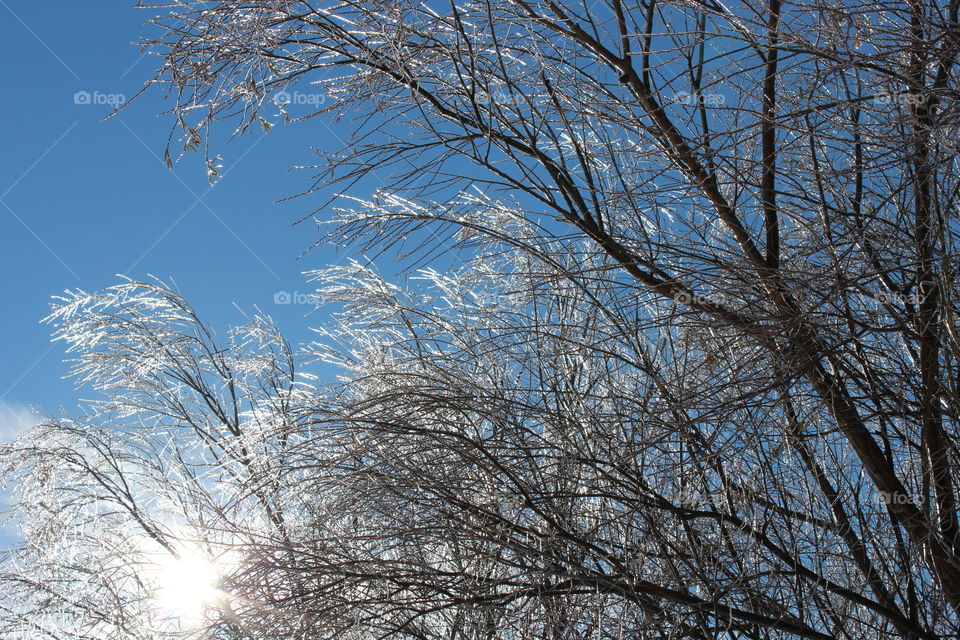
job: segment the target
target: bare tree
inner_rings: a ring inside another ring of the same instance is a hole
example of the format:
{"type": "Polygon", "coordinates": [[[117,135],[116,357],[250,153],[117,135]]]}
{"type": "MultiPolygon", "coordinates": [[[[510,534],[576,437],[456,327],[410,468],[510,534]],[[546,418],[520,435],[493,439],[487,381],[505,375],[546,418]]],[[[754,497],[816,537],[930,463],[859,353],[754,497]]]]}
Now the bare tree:
{"type": "MultiPolygon", "coordinates": [[[[151,45],[164,59],[158,80],[171,88],[186,150],[203,146],[207,130],[223,119],[269,129],[277,112],[288,121],[348,120],[355,136],[338,151],[321,150],[314,189],[340,184],[349,197],[334,204],[335,240],[415,256],[426,268],[402,290],[359,263],[315,274],[335,320],[304,354],[340,365],[345,381],[284,405],[274,385],[264,386],[276,427],[251,455],[231,444],[232,481],[263,518],[229,530],[241,538],[212,630],[239,637],[591,638],[956,637],[960,634],[960,544],[956,498],[958,404],[956,106],[959,3],[698,2],[578,3],[495,0],[458,4],[238,1],[173,3],[151,45]],[[290,97],[314,80],[329,101],[315,113],[299,113],[290,97]],[[431,270],[430,260],[446,247],[461,258],[449,274],[431,270]],[[386,187],[357,196],[367,177],[390,175],[386,187]]],[[[55,314],[99,377],[112,375],[109,361],[99,361],[102,308],[55,314]]],[[[205,415],[237,444],[248,438],[220,401],[206,401],[175,414],[181,429],[205,415]]],[[[219,375],[210,399],[235,386],[213,350],[192,352],[188,364],[219,375]]],[[[177,358],[160,368],[130,369],[127,379],[177,379],[177,358]]],[[[217,512],[230,512],[215,486],[199,485],[217,512]]],[[[30,470],[48,449],[17,449],[30,470]]],[[[150,328],[160,346],[173,339],[162,320],[150,328]]],[[[146,397],[166,398],[169,390],[151,386],[146,397]]],[[[130,418],[99,426],[115,434],[130,418]]],[[[123,357],[150,363],[122,344],[123,357]]],[[[127,391],[107,389],[125,407],[127,391]]],[[[144,414],[164,416],[148,401],[144,414]]]]}

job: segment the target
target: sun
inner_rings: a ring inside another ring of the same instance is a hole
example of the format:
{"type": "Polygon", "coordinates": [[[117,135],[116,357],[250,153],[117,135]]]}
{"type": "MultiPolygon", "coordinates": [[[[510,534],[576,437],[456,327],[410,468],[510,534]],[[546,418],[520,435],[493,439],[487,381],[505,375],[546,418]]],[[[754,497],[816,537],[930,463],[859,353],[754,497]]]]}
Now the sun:
{"type": "Polygon", "coordinates": [[[179,550],[176,555],[168,553],[156,563],[154,574],[156,589],[154,595],[155,603],[160,613],[165,617],[177,619],[182,626],[193,626],[203,623],[209,608],[217,603],[223,595],[219,587],[220,575],[217,563],[197,550],[188,548],[179,550]]]}

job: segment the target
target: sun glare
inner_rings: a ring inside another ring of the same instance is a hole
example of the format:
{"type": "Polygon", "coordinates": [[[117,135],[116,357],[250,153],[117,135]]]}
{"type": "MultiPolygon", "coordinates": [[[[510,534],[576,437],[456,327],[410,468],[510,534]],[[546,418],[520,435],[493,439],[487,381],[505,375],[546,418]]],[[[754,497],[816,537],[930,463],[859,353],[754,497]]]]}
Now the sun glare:
{"type": "Polygon", "coordinates": [[[157,565],[156,576],[157,588],[155,596],[157,606],[165,617],[176,617],[182,624],[195,625],[203,622],[207,608],[216,603],[221,594],[218,584],[220,578],[217,565],[201,553],[190,550],[181,551],[178,558],[169,555],[157,565]]]}

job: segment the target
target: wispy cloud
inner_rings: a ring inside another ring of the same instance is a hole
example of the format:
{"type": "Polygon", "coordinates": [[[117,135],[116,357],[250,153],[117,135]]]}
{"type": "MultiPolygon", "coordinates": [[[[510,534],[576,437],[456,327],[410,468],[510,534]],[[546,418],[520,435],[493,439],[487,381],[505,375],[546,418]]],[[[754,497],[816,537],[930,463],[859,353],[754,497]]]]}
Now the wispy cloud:
{"type": "MultiPolygon", "coordinates": [[[[41,418],[28,407],[17,403],[11,403],[0,400],[0,445],[8,444],[26,429],[35,425],[41,418]]],[[[7,521],[6,510],[10,505],[12,493],[12,486],[0,487],[0,550],[8,548],[20,539],[19,529],[13,521],[7,521]]]]}
{"type": "Polygon", "coordinates": [[[19,404],[0,401],[0,444],[8,443],[15,439],[21,432],[37,423],[40,419],[30,408],[19,404]]]}

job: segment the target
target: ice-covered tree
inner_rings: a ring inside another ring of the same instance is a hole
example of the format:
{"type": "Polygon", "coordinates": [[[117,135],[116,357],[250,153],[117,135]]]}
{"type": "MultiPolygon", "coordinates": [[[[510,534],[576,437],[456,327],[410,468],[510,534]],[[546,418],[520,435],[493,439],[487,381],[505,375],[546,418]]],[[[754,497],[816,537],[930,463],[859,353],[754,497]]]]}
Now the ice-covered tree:
{"type": "Polygon", "coordinates": [[[151,46],[164,60],[156,81],[170,88],[185,149],[204,148],[209,129],[230,120],[242,131],[283,121],[324,136],[323,122],[336,119],[355,135],[341,150],[321,149],[314,188],[346,194],[319,207],[316,217],[337,223],[332,240],[412,256],[415,279],[397,285],[357,262],[312,274],[330,313],[316,344],[292,351],[262,317],[220,343],[177,294],[160,285],[126,283],[102,295],[71,294],[50,318],[80,355],[78,375],[107,394],[92,416],[50,421],[9,449],[28,543],[3,566],[19,595],[5,617],[67,637],[147,637],[177,630],[157,612],[156,556],[200,555],[217,578],[208,593],[203,633],[242,638],[942,638],[960,634],[960,539],[956,501],[958,403],[956,112],[960,2],[734,2],[495,0],[467,3],[246,1],[173,2],[151,46]],[[321,385],[299,373],[313,358],[339,367],[343,378],[321,385]],[[298,91],[323,92],[323,108],[305,113],[293,99],[298,91]],[[387,180],[375,193],[356,193],[374,175],[387,180]],[[430,260],[444,249],[456,259],[451,269],[430,260]]]}

